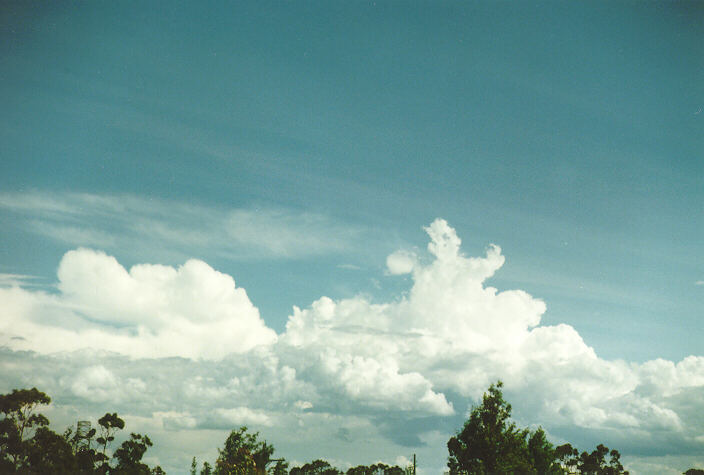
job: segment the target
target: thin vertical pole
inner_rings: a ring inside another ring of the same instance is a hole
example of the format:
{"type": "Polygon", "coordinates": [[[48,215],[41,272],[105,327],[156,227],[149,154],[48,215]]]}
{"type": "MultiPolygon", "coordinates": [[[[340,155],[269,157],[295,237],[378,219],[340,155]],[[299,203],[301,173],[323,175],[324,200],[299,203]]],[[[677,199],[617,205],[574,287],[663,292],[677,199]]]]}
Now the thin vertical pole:
{"type": "Polygon", "coordinates": [[[416,455],[414,452],[413,457],[413,475],[416,475],[416,455]]]}

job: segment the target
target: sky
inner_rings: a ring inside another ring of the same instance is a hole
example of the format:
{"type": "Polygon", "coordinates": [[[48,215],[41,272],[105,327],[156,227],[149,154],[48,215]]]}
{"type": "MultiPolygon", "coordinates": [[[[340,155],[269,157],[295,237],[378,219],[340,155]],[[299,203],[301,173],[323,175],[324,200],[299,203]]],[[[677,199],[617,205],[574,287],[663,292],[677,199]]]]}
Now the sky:
{"type": "Polygon", "coordinates": [[[416,453],[422,474],[441,473],[447,457],[446,444],[491,382],[501,379],[520,425],[545,428],[553,443],[570,442],[586,451],[601,442],[620,450],[631,473],[679,473],[693,466],[704,468],[704,156],[704,4],[700,2],[398,2],[57,2],[1,2],[0,8],[0,393],[35,385],[54,399],[46,411],[58,432],[78,420],[118,411],[131,431],[147,432],[155,444],[148,454],[170,473],[186,473],[192,457],[213,462],[230,429],[246,424],[276,446],[276,455],[297,463],[323,457],[342,468],[371,462],[404,463],[416,453]]]}

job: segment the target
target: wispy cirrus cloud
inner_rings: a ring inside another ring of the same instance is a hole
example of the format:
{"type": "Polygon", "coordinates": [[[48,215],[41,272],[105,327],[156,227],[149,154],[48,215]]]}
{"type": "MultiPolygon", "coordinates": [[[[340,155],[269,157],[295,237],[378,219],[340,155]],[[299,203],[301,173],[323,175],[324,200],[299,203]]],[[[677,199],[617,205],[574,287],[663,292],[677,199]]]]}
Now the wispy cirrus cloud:
{"type": "Polygon", "coordinates": [[[237,258],[297,258],[343,252],[352,248],[362,232],[360,227],[340,222],[326,215],[283,208],[250,207],[246,208],[217,208],[176,201],[159,200],[140,196],[78,193],[21,192],[23,193],[0,193],[0,210],[18,217],[17,222],[26,229],[72,246],[90,246],[113,251],[145,248],[167,250],[174,254],[188,250],[189,256],[201,249],[206,249],[217,254],[237,258]]]}
{"type": "Polygon", "coordinates": [[[41,286],[37,281],[40,277],[34,276],[21,274],[7,273],[0,273],[0,288],[5,287],[11,287],[15,286],[30,287],[41,286]]]}

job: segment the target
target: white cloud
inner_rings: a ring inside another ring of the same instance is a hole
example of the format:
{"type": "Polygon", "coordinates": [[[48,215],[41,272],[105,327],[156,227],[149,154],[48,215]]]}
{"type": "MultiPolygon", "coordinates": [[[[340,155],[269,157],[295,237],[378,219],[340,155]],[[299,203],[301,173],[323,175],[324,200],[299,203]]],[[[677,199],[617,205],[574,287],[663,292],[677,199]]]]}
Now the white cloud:
{"type": "Polygon", "coordinates": [[[265,412],[252,410],[247,407],[236,407],[234,408],[220,408],[215,410],[215,413],[233,426],[249,425],[256,426],[270,426],[274,424],[271,419],[265,412]]]}
{"type": "Polygon", "coordinates": [[[71,391],[77,396],[85,398],[92,401],[106,401],[114,398],[114,393],[118,388],[118,381],[112,372],[101,365],[96,365],[84,369],[75,377],[71,385],[71,391]]]}
{"type": "Polygon", "coordinates": [[[27,287],[36,286],[41,285],[35,280],[38,280],[38,277],[29,275],[6,273],[0,273],[0,288],[5,287],[20,287],[18,286],[27,287]]]}
{"type": "Polygon", "coordinates": [[[294,403],[295,407],[303,411],[310,409],[314,406],[313,405],[310,401],[305,401],[299,400],[294,403]]]}
{"type": "Polygon", "coordinates": [[[386,260],[386,263],[388,271],[391,275],[399,275],[411,273],[416,263],[416,258],[414,254],[406,251],[397,251],[388,256],[386,260]]]}
{"type": "MultiPolygon", "coordinates": [[[[4,350],[0,378],[10,384],[43,384],[59,404],[78,401],[90,407],[110,403],[175,434],[199,433],[244,424],[267,427],[266,438],[285,450],[318,450],[311,456],[344,459],[346,450],[368,454],[369,460],[349,460],[358,463],[392,459],[428,442],[439,455],[427,448],[428,468],[444,464],[443,442],[461,423],[461,418],[492,381],[503,379],[516,416],[522,424],[542,424],[552,435],[569,440],[572,433],[581,433],[628,453],[670,447],[681,453],[695,453],[704,447],[700,429],[704,423],[704,357],[690,356],[677,363],[661,359],[640,364],[601,359],[571,325],[540,325],[546,304],[522,290],[498,290],[484,284],[505,263],[499,247],[491,245],[483,257],[464,257],[457,234],[444,220],[437,220],[428,227],[430,261],[398,253],[386,263],[391,273],[411,272],[412,286],[407,293],[386,303],[373,303],[362,297],[337,300],[322,296],[306,308],[294,308],[283,334],[277,335],[264,324],[256,308],[234,279],[195,259],[177,268],[143,263],[126,270],[116,259],[101,252],[83,249],[68,252],[60,262],[58,293],[52,294],[16,286],[0,289],[3,317],[0,321],[0,342],[13,350],[32,350],[36,363],[16,351],[4,350]],[[85,346],[115,352],[67,353],[85,346]]],[[[648,462],[634,460],[633,466],[648,466],[648,462]]]]}
{"type": "Polygon", "coordinates": [[[162,412],[157,411],[152,414],[155,419],[161,420],[161,425],[168,430],[180,430],[187,429],[185,430],[195,429],[197,425],[197,421],[189,412],[167,411],[162,412]]]}
{"type": "Polygon", "coordinates": [[[80,249],[66,253],[59,266],[58,295],[27,291],[19,288],[0,289],[0,298],[7,310],[7,316],[0,325],[3,338],[12,348],[33,350],[43,353],[88,348],[98,348],[137,357],[182,356],[192,358],[220,358],[226,354],[245,352],[258,345],[272,344],[276,339],[276,334],[265,325],[243,288],[237,288],[232,277],[216,271],[202,261],[190,260],[179,268],[157,265],[135,265],[128,271],[112,257],[98,251],[80,249]],[[8,340],[14,336],[22,336],[24,340],[8,340]]]}
{"type": "Polygon", "coordinates": [[[402,468],[405,468],[412,465],[412,461],[408,458],[402,455],[395,458],[394,464],[402,468]]]}
{"type": "MultiPolygon", "coordinates": [[[[704,392],[704,359],[692,356],[678,363],[657,361],[640,365],[600,359],[570,325],[540,326],[540,319],[546,308],[543,302],[520,290],[499,291],[483,284],[505,263],[500,248],[492,245],[484,258],[467,258],[460,253],[460,239],[444,220],[436,220],[426,230],[431,238],[428,250],[436,258],[427,265],[412,264],[413,285],[407,297],[388,304],[372,304],[360,297],[336,301],[323,297],[304,310],[295,308],[278,345],[289,346],[306,355],[298,368],[315,379],[317,387],[336,385],[335,389],[350,399],[361,398],[369,405],[386,404],[390,407],[441,414],[452,413],[444,395],[448,390],[475,399],[496,379],[503,378],[509,392],[520,395],[520,404],[515,404],[519,417],[530,417],[547,426],[576,426],[591,430],[618,430],[640,437],[649,431],[664,431],[683,442],[693,443],[695,429],[668,398],[691,386],[704,392]],[[419,387],[427,387],[429,397],[424,400],[419,387]],[[413,393],[408,402],[402,397],[413,393]]],[[[389,271],[410,268],[397,254],[391,254],[389,271]]]]}

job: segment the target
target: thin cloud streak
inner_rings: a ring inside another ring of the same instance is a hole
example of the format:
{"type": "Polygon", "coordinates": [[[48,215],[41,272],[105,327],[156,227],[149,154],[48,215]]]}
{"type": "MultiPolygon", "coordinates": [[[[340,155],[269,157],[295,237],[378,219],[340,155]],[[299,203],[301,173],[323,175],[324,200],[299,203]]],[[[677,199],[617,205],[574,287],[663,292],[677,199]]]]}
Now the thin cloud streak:
{"type": "Polygon", "coordinates": [[[36,282],[40,277],[36,276],[20,274],[8,273],[0,273],[0,288],[5,287],[40,287],[44,286],[40,283],[36,282]]]}
{"type": "Polygon", "coordinates": [[[325,215],[282,208],[240,208],[222,209],[171,201],[159,200],[132,195],[100,195],[84,193],[51,193],[28,192],[0,194],[0,209],[18,215],[21,226],[30,231],[73,246],[91,246],[113,251],[128,251],[138,247],[193,255],[203,250],[234,259],[269,258],[293,259],[345,252],[356,247],[355,243],[363,232],[362,228],[339,222],[325,215]]]}

